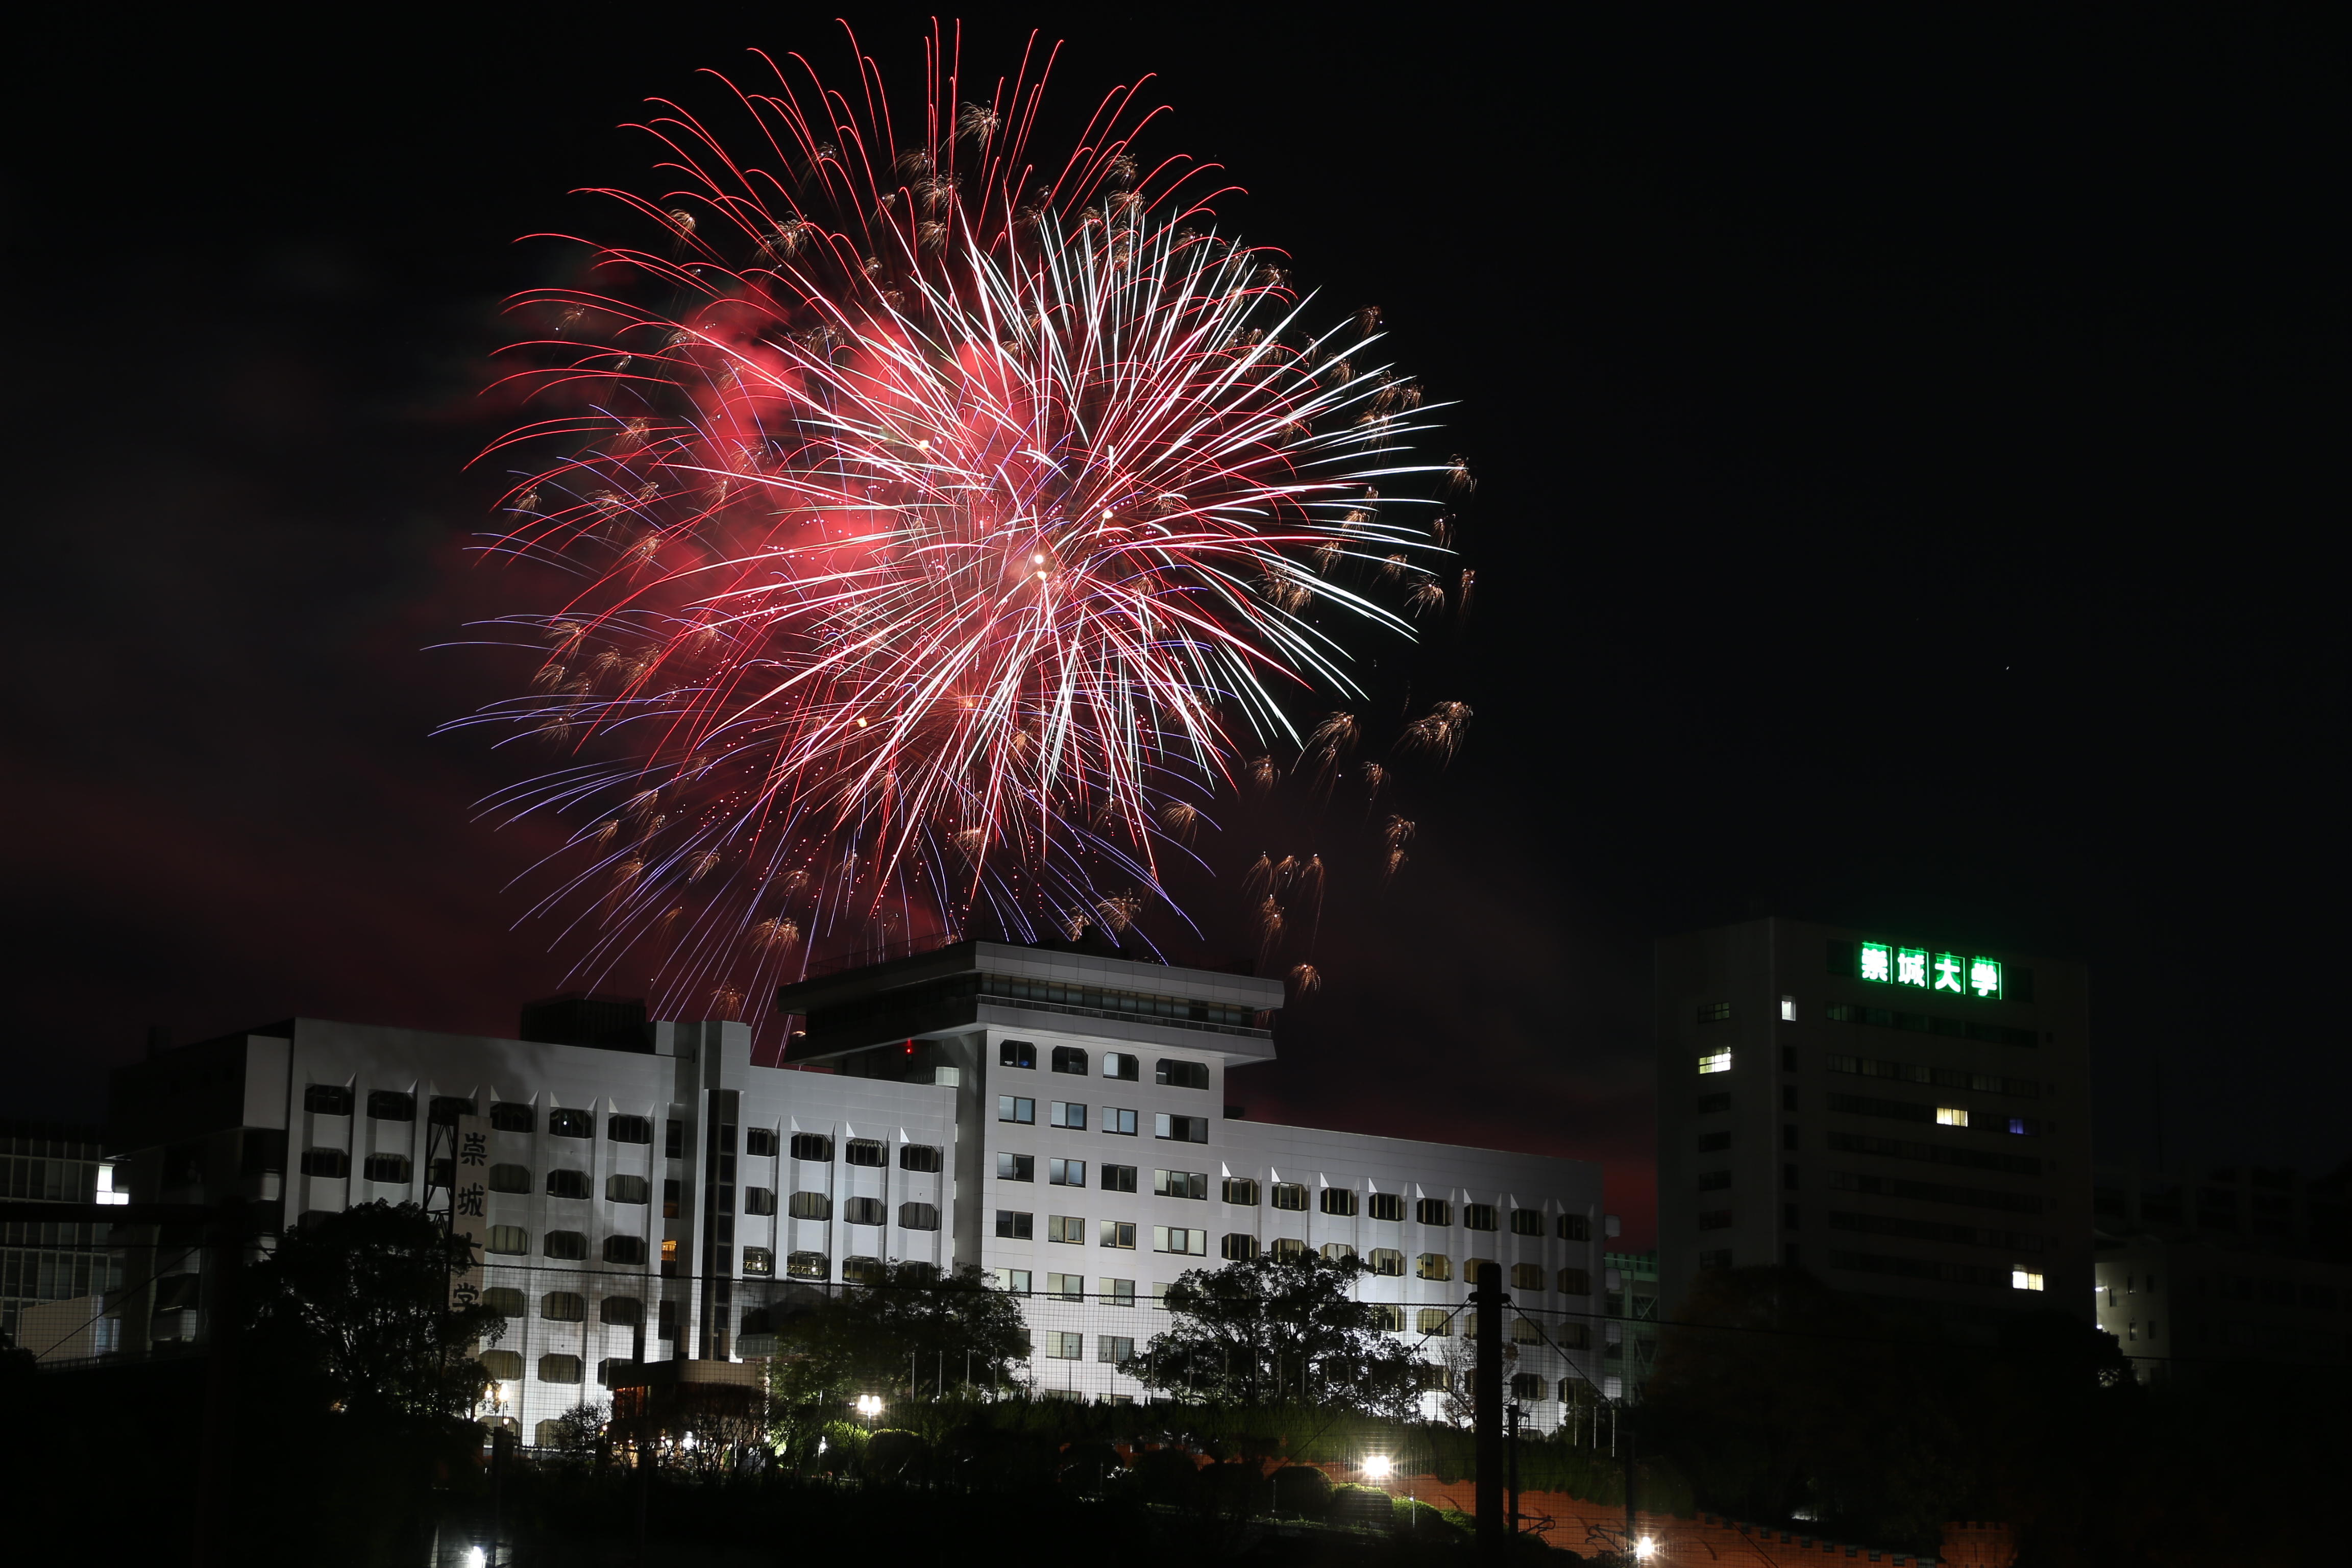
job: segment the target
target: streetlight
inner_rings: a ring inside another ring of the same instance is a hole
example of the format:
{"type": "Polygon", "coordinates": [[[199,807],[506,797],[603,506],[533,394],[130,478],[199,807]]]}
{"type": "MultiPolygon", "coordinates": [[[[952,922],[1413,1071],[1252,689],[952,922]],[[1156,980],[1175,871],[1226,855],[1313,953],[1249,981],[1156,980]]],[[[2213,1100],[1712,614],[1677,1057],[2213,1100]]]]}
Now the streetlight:
{"type": "Polygon", "coordinates": [[[1657,1545],[1654,1538],[1647,1536],[1643,1536],[1634,1544],[1634,1554],[1637,1560],[1647,1561],[1654,1557],[1657,1551],[1657,1545]]]}
{"type": "Polygon", "coordinates": [[[870,1432],[884,1407],[883,1402],[878,1395],[869,1394],[858,1396],[855,1403],[855,1409],[867,1420],[870,1432]]]}
{"type": "Polygon", "coordinates": [[[1393,1468],[1391,1460],[1385,1455],[1374,1455],[1366,1458],[1361,1467],[1363,1473],[1374,1481],[1384,1481],[1391,1475],[1393,1468]]]}

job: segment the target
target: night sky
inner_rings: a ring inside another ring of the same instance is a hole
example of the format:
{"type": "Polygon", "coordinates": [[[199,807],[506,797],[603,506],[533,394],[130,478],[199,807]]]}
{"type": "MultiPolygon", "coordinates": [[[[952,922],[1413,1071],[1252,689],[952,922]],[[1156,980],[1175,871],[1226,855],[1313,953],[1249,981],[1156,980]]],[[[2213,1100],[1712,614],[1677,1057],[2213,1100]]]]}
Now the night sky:
{"type": "MultiPolygon", "coordinates": [[[[1383,22],[1366,9],[1202,12],[1141,27],[1097,6],[967,30],[968,71],[1009,64],[1028,23],[1070,39],[1055,77],[1066,110],[1149,70],[1177,111],[1157,143],[1221,161],[1247,195],[1220,204],[1249,238],[1283,247],[1334,316],[1377,302],[1480,479],[1463,539],[1479,577],[1475,616],[1416,660],[1412,697],[1475,708],[1467,748],[1417,784],[1412,863],[1379,889],[1360,826],[1284,806],[1230,812],[1225,882],[1200,896],[1208,948],[1245,949],[1231,871],[1259,849],[1325,852],[1336,879],[1314,954],[1327,986],[1283,1019],[1280,1064],[1234,1082],[1253,1115],[1604,1159],[1631,1237],[1650,1233],[1649,940],[1688,926],[1777,911],[2091,963],[2102,1152],[2153,1155],[2158,1118],[2172,1162],[2336,1164],[2346,1154],[2342,563],[2347,356],[2344,39],[2242,16],[2169,26],[2126,16],[1651,17],[1637,30],[1383,22]]],[[[382,11],[314,33],[212,11],[168,24],[43,22],[14,37],[5,176],[9,316],[5,904],[12,970],[0,1114],[98,1120],[105,1068],[137,1057],[151,1022],[182,1042],[293,1013],[497,1034],[565,973],[509,884],[550,840],[474,825],[467,804],[514,773],[479,741],[428,731],[518,684],[524,666],[444,644],[508,591],[466,552],[502,481],[464,466],[498,425],[478,398],[502,296],[546,279],[525,233],[597,222],[573,187],[638,179],[646,153],[615,126],[751,45],[842,58],[823,11],[382,11]]],[[[920,13],[857,12],[862,40],[909,83],[919,63],[920,13]]]]}

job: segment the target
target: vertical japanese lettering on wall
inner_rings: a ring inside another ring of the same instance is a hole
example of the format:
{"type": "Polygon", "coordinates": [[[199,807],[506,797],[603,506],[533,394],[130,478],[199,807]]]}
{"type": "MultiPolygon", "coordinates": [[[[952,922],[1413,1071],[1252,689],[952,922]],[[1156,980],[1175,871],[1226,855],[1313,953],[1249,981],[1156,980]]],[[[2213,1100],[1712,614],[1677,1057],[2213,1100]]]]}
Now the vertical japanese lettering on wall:
{"type": "Polygon", "coordinates": [[[1860,944],[1858,975],[1862,980],[1998,1001],[2002,995],[2002,964],[1986,956],[1969,956],[1865,941],[1860,944]]]}
{"type": "Polygon", "coordinates": [[[479,1303],[483,1281],[483,1259],[487,1228],[487,1176],[489,1145],[488,1119],[478,1114],[458,1117],[455,1131],[451,1203],[452,1257],[449,1303],[453,1311],[479,1303]]]}

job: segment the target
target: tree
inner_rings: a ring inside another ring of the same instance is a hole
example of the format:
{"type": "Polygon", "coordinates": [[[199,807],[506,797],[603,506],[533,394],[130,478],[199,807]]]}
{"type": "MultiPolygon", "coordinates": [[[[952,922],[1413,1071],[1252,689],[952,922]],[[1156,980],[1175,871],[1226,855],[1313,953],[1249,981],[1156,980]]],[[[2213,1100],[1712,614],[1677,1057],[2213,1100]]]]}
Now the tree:
{"type": "Polygon", "coordinates": [[[1311,1255],[1265,1257],[1184,1273],[1164,1296],[1174,1324],[1151,1341],[1129,1369],[1150,1387],[1223,1402],[1257,1404],[1285,1397],[1383,1415],[1408,1415],[1414,1400],[1412,1353],[1386,1332],[1381,1308],[1354,1299],[1354,1282],[1370,1269],[1355,1259],[1335,1260],[1311,1255]]]}
{"type": "Polygon", "coordinates": [[[447,1304],[453,1244],[444,1226],[418,1206],[378,1202],[345,1210],[286,1235],[272,1256],[255,1268],[251,1282],[254,1349],[307,1393],[317,1408],[334,1405],[361,1417],[458,1417],[469,1415],[489,1380],[476,1356],[478,1346],[499,1339],[505,1321],[496,1310],[478,1306],[451,1311],[447,1304]]]}
{"type": "Polygon", "coordinates": [[[924,1264],[892,1263],[870,1284],[852,1286],[804,1306],[782,1305],[770,1310],[779,1350],[768,1371],[780,1442],[812,1434],[855,1394],[904,1386],[911,1364],[919,1375],[944,1365],[956,1379],[998,1380],[1030,1353],[1026,1321],[1016,1300],[973,1267],[943,1276],[924,1264]]]}

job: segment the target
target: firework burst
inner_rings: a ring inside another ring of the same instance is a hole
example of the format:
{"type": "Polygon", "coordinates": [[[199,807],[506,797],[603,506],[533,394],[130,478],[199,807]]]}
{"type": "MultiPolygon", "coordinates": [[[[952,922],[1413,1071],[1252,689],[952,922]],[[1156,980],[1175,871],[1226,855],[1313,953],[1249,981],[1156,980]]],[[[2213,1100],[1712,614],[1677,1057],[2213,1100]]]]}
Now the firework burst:
{"type": "MultiPolygon", "coordinates": [[[[1023,937],[1095,925],[1132,942],[1208,802],[1240,778],[1271,784],[1302,746],[1291,710],[1355,695],[1350,645],[1444,604],[1451,534],[1437,508],[1379,489],[1466,486],[1466,468],[1411,460],[1423,398],[1383,363],[1377,310],[1317,331],[1279,257],[1216,232],[1206,165],[1146,156],[1136,137],[1156,115],[1131,87],[1109,94],[1065,157],[1036,149],[1045,72],[1034,53],[987,89],[966,86],[951,38],[934,35],[911,116],[861,55],[856,89],[829,92],[800,57],[762,62],[758,83],[719,82],[719,122],[664,102],[642,128],[660,147],[661,192],[608,191],[635,237],[587,247],[580,283],[515,301],[530,331],[506,382],[535,416],[491,449],[522,456],[493,552],[567,573],[562,603],[499,623],[530,630],[539,659],[523,692],[470,718],[551,745],[562,761],[492,802],[502,816],[549,811],[575,825],[538,913],[562,913],[585,973],[649,952],[664,999],[743,998],[804,970],[812,952],[990,928],[1023,937]]],[[[1359,730],[1342,712],[1318,726],[1310,748],[1327,784],[1359,730]]],[[[1284,919],[1271,889],[1259,893],[1261,937],[1276,942],[1284,919]]],[[[1450,752],[1459,722],[1417,742],[1450,752]]]]}

